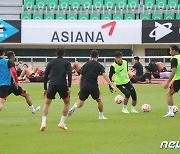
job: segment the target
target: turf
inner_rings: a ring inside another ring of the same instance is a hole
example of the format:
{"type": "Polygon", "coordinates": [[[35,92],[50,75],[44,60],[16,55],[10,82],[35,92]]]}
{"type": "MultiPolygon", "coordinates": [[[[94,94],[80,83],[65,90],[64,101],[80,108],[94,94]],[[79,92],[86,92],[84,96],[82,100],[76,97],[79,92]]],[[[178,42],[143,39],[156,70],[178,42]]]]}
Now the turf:
{"type": "MultiPolygon", "coordinates": [[[[138,114],[124,114],[121,112],[122,104],[118,105],[114,103],[114,96],[121,94],[118,90],[116,93],[110,93],[107,85],[100,85],[101,92],[101,96],[104,103],[104,114],[109,120],[98,121],[98,115],[97,104],[89,97],[84,106],[75,112],[72,117],[68,117],[66,121],[68,128],[67,132],[56,128],[60,118],[63,104],[58,95],[51,105],[48,117],[47,126],[47,131],[41,133],[39,130],[41,119],[42,109],[34,115],[31,113],[23,98],[12,95],[9,97],[0,115],[0,153],[3,154],[56,154],[60,153],[65,154],[144,154],[179,153],[180,150],[170,149],[160,149],[160,143],[164,140],[170,141],[173,140],[178,141],[180,138],[179,127],[180,129],[180,117],[178,114],[173,118],[163,118],[162,116],[167,112],[166,95],[167,90],[164,90],[162,85],[135,85],[138,96],[137,110],[141,112],[138,114]],[[141,110],[141,106],[146,103],[151,105],[152,110],[148,113],[143,113],[141,110]]],[[[42,95],[43,87],[41,84],[21,84],[31,95],[35,106],[39,105],[43,106],[44,102],[42,95]]],[[[73,85],[71,96],[71,106],[77,101],[78,85],[73,85]]],[[[175,105],[180,105],[178,101],[179,94],[175,94],[174,97],[175,105]]],[[[128,110],[131,106],[131,102],[128,103],[128,110]]]]}

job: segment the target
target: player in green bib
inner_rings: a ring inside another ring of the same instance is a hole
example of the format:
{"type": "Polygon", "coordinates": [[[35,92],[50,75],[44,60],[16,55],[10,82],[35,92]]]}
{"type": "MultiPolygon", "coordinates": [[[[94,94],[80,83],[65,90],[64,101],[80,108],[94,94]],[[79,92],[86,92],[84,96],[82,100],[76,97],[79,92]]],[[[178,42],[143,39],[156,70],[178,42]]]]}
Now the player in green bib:
{"type": "Polygon", "coordinates": [[[112,81],[112,77],[114,73],[114,83],[117,87],[125,96],[122,112],[125,113],[129,113],[128,109],[127,111],[127,106],[130,95],[132,98],[132,107],[131,112],[136,113],[138,113],[138,111],[136,111],[135,107],[137,103],[137,97],[135,89],[131,83],[128,74],[128,65],[127,61],[122,59],[122,53],[120,51],[116,51],[114,55],[115,59],[115,62],[111,65],[109,75],[110,80],[112,81]]]}
{"type": "Polygon", "coordinates": [[[168,108],[169,112],[165,115],[163,116],[166,117],[174,117],[173,108],[173,94],[179,91],[180,87],[180,56],[178,50],[179,52],[179,50],[178,46],[174,45],[170,46],[170,53],[172,57],[171,60],[171,70],[172,70],[171,74],[169,78],[164,86],[164,89],[168,88],[168,87],[171,81],[171,83],[170,88],[167,94],[167,98],[168,108]]]}

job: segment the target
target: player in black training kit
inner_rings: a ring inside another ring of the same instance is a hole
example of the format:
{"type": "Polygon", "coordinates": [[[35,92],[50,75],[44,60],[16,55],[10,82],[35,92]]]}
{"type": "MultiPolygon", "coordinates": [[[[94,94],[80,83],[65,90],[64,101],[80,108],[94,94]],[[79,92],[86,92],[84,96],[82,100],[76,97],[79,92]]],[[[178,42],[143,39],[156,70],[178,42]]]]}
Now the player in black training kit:
{"type": "Polygon", "coordinates": [[[105,70],[103,66],[99,63],[97,62],[98,58],[99,55],[97,50],[92,50],[91,53],[91,60],[84,64],[81,71],[80,83],[80,87],[79,98],[78,103],[75,103],[73,107],[69,110],[68,115],[71,116],[74,111],[78,108],[82,107],[84,103],[84,101],[89,97],[87,96],[91,95],[93,99],[97,101],[98,105],[99,113],[99,118],[100,120],[107,119],[103,114],[103,103],[100,97],[100,91],[99,91],[97,78],[99,75],[103,75],[104,79],[109,83],[113,90],[114,92],[115,88],[109,79],[105,72],[105,70]]]}
{"type": "MultiPolygon", "coordinates": [[[[25,98],[27,103],[29,106],[32,113],[35,114],[40,108],[40,106],[39,106],[36,108],[34,108],[33,104],[32,106],[32,101],[28,93],[21,87],[19,85],[17,88],[13,81],[13,80],[12,78],[11,83],[10,88],[9,86],[8,96],[12,93],[17,96],[21,96],[25,98]]],[[[15,66],[14,62],[15,60],[15,53],[12,51],[8,51],[7,54],[7,56],[10,62],[11,61],[12,63],[14,68],[16,69],[15,66]]]]}
{"type": "Polygon", "coordinates": [[[44,96],[46,96],[45,104],[44,104],[42,120],[40,131],[44,131],[46,127],[46,121],[48,113],[48,110],[51,103],[52,99],[56,99],[55,98],[56,93],[58,93],[61,99],[62,98],[64,102],[64,108],[63,110],[61,119],[59,125],[58,123],[58,128],[60,128],[64,130],[68,129],[67,128],[64,123],[65,120],[69,109],[70,101],[70,90],[72,79],[72,70],[70,62],[63,58],[65,52],[63,48],[58,48],[56,52],[57,56],[57,58],[49,62],[47,66],[45,71],[44,82],[44,96]],[[47,89],[48,75],[50,79],[48,90],[47,89]],[[68,73],[68,85],[66,81],[66,76],[68,73]]]}

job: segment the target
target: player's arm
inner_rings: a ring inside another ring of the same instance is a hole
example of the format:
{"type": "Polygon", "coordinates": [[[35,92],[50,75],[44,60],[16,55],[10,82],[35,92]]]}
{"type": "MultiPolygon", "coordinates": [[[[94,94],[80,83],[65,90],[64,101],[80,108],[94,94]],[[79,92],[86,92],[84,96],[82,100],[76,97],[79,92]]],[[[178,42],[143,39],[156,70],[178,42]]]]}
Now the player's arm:
{"type": "Polygon", "coordinates": [[[47,88],[48,76],[50,72],[50,64],[48,64],[45,70],[44,79],[44,96],[46,94],[47,90],[47,88]]]}
{"type": "MultiPolygon", "coordinates": [[[[114,73],[115,75],[114,67],[111,65],[109,73],[109,78],[112,83],[112,78],[114,73]]],[[[110,90],[112,90],[111,86],[109,85],[110,90]]]]}
{"type": "Polygon", "coordinates": [[[70,90],[72,82],[72,68],[70,63],[69,62],[67,66],[68,80],[68,86],[69,90],[70,90]]]}
{"type": "Polygon", "coordinates": [[[115,91],[115,87],[114,86],[105,72],[101,75],[103,75],[104,79],[108,82],[111,92],[115,91]]]}
{"type": "Polygon", "coordinates": [[[176,72],[177,64],[177,59],[175,58],[174,57],[171,61],[171,69],[172,71],[169,78],[164,86],[164,89],[168,88],[168,87],[174,76],[176,72]]]}
{"type": "Polygon", "coordinates": [[[17,73],[15,67],[14,67],[12,62],[8,61],[8,68],[10,69],[10,73],[12,77],[15,84],[18,85],[18,80],[17,73]]]}

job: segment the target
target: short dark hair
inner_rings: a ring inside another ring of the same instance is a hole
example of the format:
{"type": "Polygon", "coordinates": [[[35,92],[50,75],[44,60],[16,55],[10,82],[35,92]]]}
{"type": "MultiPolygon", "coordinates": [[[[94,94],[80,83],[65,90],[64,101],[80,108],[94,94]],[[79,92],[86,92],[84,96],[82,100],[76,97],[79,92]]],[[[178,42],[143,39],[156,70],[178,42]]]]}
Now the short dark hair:
{"type": "Polygon", "coordinates": [[[0,46],[0,56],[4,55],[2,54],[5,53],[4,47],[0,46]]]}
{"type": "Polygon", "coordinates": [[[15,55],[16,54],[12,51],[8,51],[7,54],[8,59],[15,55]]]}
{"type": "Polygon", "coordinates": [[[114,53],[114,57],[122,57],[123,55],[121,51],[117,51],[114,53]]]}
{"type": "Polygon", "coordinates": [[[92,49],[90,55],[91,57],[92,58],[97,58],[99,55],[98,50],[93,49],[93,51],[92,49]]]}
{"type": "Polygon", "coordinates": [[[25,66],[23,65],[27,66],[28,69],[28,65],[25,63],[25,64],[22,65],[25,66]]]}
{"type": "Polygon", "coordinates": [[[135,59],[133,60],[135,60],[139,61],[139,57],[137,56],[133,58],[135,59]]]}
{"type": "Polygon", "coordinates": [[[175,52],[179,52],[179,47],[176,45],[171,45],[170,47],[171,49],[177,51],[175,52]]]}
{"type": "Polygon", "coordinates": [[[149,66],[145,66],[145,70],[146,68],[150,73],[151,71],[151,67],[149,66]]]}
{"type": "Polygon", "coordinates": [[[56,54],[58,57],[62,57],[64,55],[65,51],[65,49],[63,48],[57,48],[56,50],[56,54]]]}

